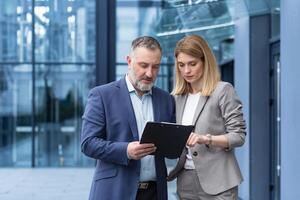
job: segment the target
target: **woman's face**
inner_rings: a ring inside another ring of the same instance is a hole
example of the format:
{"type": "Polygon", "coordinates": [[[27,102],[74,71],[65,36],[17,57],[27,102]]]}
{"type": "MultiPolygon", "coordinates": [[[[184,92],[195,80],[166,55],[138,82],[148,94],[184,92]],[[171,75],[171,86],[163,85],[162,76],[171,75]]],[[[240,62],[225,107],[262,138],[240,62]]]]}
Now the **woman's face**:
{"type": "Polygon", "coordinates": [[[184,53],[179,53],[177,57],[177,66],[179,70],[181,75],[185,80],[186,81],[192,85],[201,83],[201,79],[203,74],[203,63],[200,59],[189,55],[184,53]]]}

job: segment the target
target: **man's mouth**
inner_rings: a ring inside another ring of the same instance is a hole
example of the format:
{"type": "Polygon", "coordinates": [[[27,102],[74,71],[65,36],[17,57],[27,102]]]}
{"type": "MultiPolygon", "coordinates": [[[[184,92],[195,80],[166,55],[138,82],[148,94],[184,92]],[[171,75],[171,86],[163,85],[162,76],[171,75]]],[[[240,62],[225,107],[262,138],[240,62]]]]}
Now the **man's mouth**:
{"type": "Polygon", "coordinates": [[[148,83],[152,83],[154,81],[151,79],[142,79],[142,81],[148,83]]]}

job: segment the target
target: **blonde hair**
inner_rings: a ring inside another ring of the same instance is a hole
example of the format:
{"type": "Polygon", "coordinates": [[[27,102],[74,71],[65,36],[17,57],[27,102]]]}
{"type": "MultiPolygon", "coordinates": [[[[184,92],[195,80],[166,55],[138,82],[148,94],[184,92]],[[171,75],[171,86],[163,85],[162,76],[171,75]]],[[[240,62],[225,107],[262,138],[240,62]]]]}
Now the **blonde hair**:
{"type": "Polygon", "coordinates": [[[185,81],[180,73],[177,61],[177,57],[180,53],[184,53],[193,57],[198,58],[203,62],[203,68],[202,83],[202,87],[201,94],[205,96],[210,96],[214,90],[217,84],[220,79],[220,74],[215,57],[207,42],[201,37],[197,35],[190,35],[183,38],[177,42],[174,53],[175,59],[176,72],[175,76],[176,80],[175,82],[175,86],[172,92],[173,95],[180,95],[188,93],[191,91],[191,87],[189,83],[185,81]]]}

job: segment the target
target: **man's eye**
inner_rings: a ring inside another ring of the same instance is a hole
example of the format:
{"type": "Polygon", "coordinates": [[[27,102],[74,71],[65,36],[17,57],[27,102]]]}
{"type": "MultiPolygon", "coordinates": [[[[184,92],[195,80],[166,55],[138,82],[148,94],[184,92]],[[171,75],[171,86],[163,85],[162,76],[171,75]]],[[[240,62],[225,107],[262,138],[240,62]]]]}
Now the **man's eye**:
{"type": "Polygon", "coordinates": [[[140,66],[144,68],[148,67],[147,66],[147,64],[145,63],[141,63],[140,66]]]}

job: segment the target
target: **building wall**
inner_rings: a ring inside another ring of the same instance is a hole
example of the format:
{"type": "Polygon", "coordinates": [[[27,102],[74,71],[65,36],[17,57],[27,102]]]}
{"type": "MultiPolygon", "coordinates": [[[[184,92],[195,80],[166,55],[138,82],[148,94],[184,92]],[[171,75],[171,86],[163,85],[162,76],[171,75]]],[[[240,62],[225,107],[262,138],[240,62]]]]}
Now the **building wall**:
{"type": "Polygon", "coordinates": [[[239,197],[243,199],[249,199],[249,183],[250,179],[249,172],[249,97],[250,94],[249,89],[250,73],[249,64],[249,17],[244,17],[235,21],[235,47],[234,45],[235,52],[234,57],[235,55],[235,68],[234,72],[235,82],[235,88],[240,98],[243,103],[243,109],[244,115],[247,125],[247,131],[246,142],[243,147],[237,149],[236,153],[238,160],[244,179],[244,180],[239,189],[239,197]],[[242,51],[239,50],[242,49],[242,51]]]}
{"type": "Polygon", "coordinates": [[[299,187],[300,173],[300,157],[298,153],[300,144],[299,134],[300,126],[299,120],[300,104],[299,105],[300,99],[299,78],[300,74],[299,59],[300,33],[300,23],[298,22],[300,18],[300,14],[299,10],[300,6],[300,1],[290,0],[281,1],[281,69],[281,125],[281,200],[299,199],[300,193],[299,187]]]}

